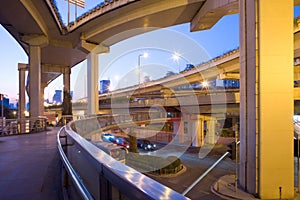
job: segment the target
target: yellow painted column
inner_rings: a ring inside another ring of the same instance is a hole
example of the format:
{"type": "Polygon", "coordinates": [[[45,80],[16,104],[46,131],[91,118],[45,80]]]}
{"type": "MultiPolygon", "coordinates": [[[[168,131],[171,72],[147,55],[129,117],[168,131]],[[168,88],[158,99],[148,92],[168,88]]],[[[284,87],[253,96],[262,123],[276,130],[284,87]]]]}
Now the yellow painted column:
{"type": "Polygon", "coordinates": [[[261,0],[259,6],[259,49],[258,53],[259,59],[259,87],[260,97],[259,102],[260,118],[259,123],[260,127],[259,143],[260,157],[259,161],[260,165],[260,173],[261,177],[259,189],[261,198],[277,198],[281,187],[281,198],[292,198],[294,195],[294,181],[293,146],[293,126],[292,122],[293,110],[293,21],[293,0],[287,0],[283,1],[277,0],[270,1],[266,0],[261,0]]]}
{"type": "Polygon", "coordinates": [[[293,110],[293,9],[294,0],[241,0],[240,3],[240,43],[241,53],[240,58],[241,70],[240,137],[240,149],[239,184],[246,190],[251,193],[256,194],[262,199],[288,199],[294,197],[294,169],[293,146],[293,126],[292,122],[293,110]]]}

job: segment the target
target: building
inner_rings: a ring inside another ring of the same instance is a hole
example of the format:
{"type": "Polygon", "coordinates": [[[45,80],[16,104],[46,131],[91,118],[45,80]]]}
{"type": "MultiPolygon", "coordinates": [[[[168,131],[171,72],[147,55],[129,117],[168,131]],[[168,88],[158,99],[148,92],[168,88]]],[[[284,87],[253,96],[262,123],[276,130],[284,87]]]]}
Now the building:
{"type": "Polygon", "coordinates": [[[103,93],[107,93],[109,90],[110,84],[110,80],[101,80],[100,82],[99,93],[102,94],[103,93]]]}
{"type": "Polygon", "coordinates": [[[55,94],[53,96],[53,104],[61,104],[62,102],[62,90],[55,90],[55,94]]]}

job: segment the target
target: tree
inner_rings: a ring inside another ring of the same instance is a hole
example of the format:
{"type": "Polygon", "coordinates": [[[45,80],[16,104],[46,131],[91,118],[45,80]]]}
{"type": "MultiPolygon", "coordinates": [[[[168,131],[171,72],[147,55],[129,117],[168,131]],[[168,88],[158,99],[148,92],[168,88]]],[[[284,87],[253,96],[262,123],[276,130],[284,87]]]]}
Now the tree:
{"type": "Polygon", "coordinates": [[[172,71],[167,71],[166,75],[164,76],[166,77],[176,74],[172,71]]]}
{"type": "Polygon", "coordinates": [[[130,133],[128,134],[129,138],[130,148],[129,146],[129,151],[134,153],[138,153],[137,142],[136,134],[133,129],[133,127],[130,128],[130,133]]]}

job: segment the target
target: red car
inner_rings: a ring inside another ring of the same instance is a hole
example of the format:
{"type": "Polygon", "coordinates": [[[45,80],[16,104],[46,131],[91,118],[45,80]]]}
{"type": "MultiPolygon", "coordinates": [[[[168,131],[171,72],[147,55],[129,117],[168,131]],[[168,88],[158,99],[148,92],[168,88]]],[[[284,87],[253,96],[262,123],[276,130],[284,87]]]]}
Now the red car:
{"type": "Polygon", "coordinates": [[[130,147],[128,140],[126,138],[118,137],[120,138],[116,138],[115,143],[116,144],[120,146],[125,146],[123,147],[129,148],[129,145],[130,147]]]}

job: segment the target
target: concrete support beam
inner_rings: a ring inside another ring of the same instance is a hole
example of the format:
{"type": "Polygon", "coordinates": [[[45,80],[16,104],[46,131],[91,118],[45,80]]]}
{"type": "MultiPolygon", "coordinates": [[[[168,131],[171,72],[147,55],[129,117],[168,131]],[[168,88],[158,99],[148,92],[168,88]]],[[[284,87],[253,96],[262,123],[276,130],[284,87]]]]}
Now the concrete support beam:
{"type": "Polygon", "coordinates": [[[204,118],[206,122],[206,134],[205,139],[206,137],[206,143],[211,144],[215,144],[217,142],[216,129],[217,122],[216,118],[212,117],[205,116],[205,118],[204,118]]]}
{"type": "Polygon", "coordinates": [[[71,69],[69,66],[68,68],[64,68],[63,79],[63,83],[64,87],[63,92],[63,99],[62,114],[65,115],[72,115],[72,104],[71,100],[72,100],[70,88],[70,81],[71,69]]]}
{"type": "Polygon", "coordinates": [[[41,100],[40,105],[40,115],[43,116],[44,116],[44,90],[47,86],[48,85],[47,82],[45,82],[41,80],[41,90],[40,88],[41,95],[40,102],[41,100]]]}
{"type": "Polygon", "coordinates": [[[239,80],[240,78],[240,74],[238,73],[232,73],[226,72],[228,73],[224,72],[226,73],[221,73],[218,75],[218,79],[223,80],[239,80]]]}
{"type": "Polygon", "coordinates": [[[88,100],[88,115],[93,115],[97,114],[99,110],[98,91],[98,84],[99,86],[98,79],[99,75],[98,54],[103,53],[108,53],[110,48],[99,45],[97,45],[90,43],[89,43],[83,40],[81,43],[81,48],[89,52],[87,59],[87,78],[88,84],[87,82],[88,100]]]}
{"type": "MultiPolygon", "coordinates": [[[[179,139],[179,143],[187,142],[187,140],[191,140],[191,145],[195,147],[200,147],[204,145],[205,144],[210,146],[211,148],[215,144],[217,140],[216,131],[216,126],[217,120],[215,117],[196,114],[184,114],[182,126],[183,130],[182,131],[183,135],[181,136],[187,136],[187,138],[183,138],[182,142],[180,139],[179,130],[178,133],[179,139]],[[206,123],[206,128],[205,126],[206,123]],[[186,132],[183,131],[188,131],[186,132]]],[[[177,124],[174,123],[174,131],[179,129],[177,124]]]]}
{"type": "Polygon", "coordinates": [[[211,28],[215,24],[225,15],[231,14],[238,13],[238,0],[208,0],[210,1],[206,1],[204,5],[191,21],[190,30],[193,31],[206,30],[211,28]]]}
{"type": "Polygon", "coordinates": [[[202,116],[198,115],[197,115],[195,120],[191,121],[190,128],[191,126],[192,134],[192,138],[193,138],[192,142],[192,146],[197,147],[201,147],[203,145],[204,141],[204,120],[202,116]]]}
{"type": "Polygon", "coordinates": [[[48,35],[48,29],[47,24],[44,20],[44,17],[42,16],[42,12],[37,8],[34,2],[25,0],[20,0],[20,1],[24,6],[30,14],[34,19],[37,24],[38,24],[40,29],[42,30],[45,35],[48,35]]]}
{"type": "Polygon", "coordinates": [[[70,67],[61,65],[47,64],[42,64],[42,73],[61,73],[61,74],[65,72],[65,68],[69,68],[70,67]]]}
{"type": "Polygon", "coordinates": [[[29,66],[30,64],[29,71],[29,92],[30,112],[30,117],[36,117],[40,116],[42,112],[41,107],[41,94],[42,96],[41,89],[41,49],[39,46],[35,46],[31,45],[30,47],[29,58],[29,66]]]}
{"type": "Polygon", "coordinates": [[[262,199],[292,199],[294,196],[294,170],[293,147],[293,125],[292,121],[293,111],[293,58],[294,54],[293,49],[293,16],[294,0],[282,0],[258,0],[254,1],[244,0],[240,0],[240,69],[241,83],[240,91],[241,95],[240,110],[240,159],[238,179],[239,185],[251,194],[256,194],[262,199]]]}
{"type": "MultiPolygon", "coordinates": [[[[18,117],[20,120],[24,120],[25,118],[26,103],[25,82],[25,72],[28,71],[28,64],[18,63],[19,79],[19,94],[18,111],[18,117]]],[[[20,133],[25,133],[26,129],[25,124],[21,123],[20,129],[20,133]]]]}
{"type": "Polygon", "coordinates": [[[88,84],[87,82],[88,102],[88,115],[93,115],[97,114],[99,109],[98,92],[98,68],[98,54],[92,52],[88,55],[87,62],[87,78],[88,84]]]}
{"type": "Polygon", "coordinates": [[[29,34],[30,35],[26,35],[22,36],[22,41],[26,42],[27,43],[31,46],[37,46],[42,47],[46,46],[49,42],[47,37],[45,35],[29,34]]]}
{"type": "Polygon", "coordinates": [[[181,144],[184,143],[184,122],[182,121],[174,121],[173,124],[173,132],[175,139],[175,141],[173,142],[181,144]]]}

